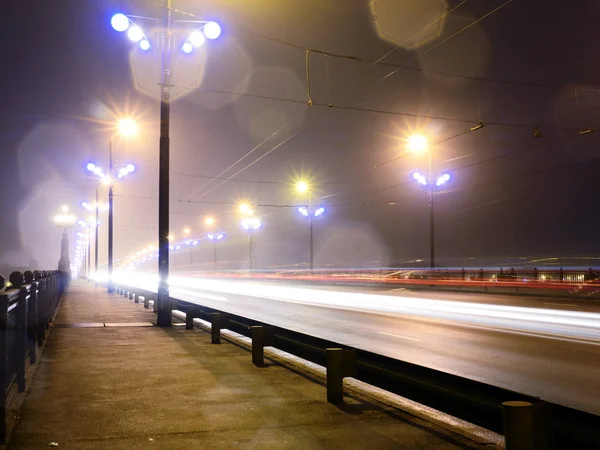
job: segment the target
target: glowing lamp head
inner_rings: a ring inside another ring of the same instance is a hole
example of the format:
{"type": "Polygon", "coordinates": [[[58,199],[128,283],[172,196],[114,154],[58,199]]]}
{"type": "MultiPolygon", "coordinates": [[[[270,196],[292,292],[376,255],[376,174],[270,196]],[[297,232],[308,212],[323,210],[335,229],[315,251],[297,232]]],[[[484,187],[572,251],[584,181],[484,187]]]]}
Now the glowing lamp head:
{"type": "Polygon", "coordinates": [[[307,182],[305,181],[298,181],[296,184],[296,191],[299,193],[305,193],[309,191],[309,186],[307,182]]]}
{"type": "Polygon", "coordinates": [[[141,49],[144,51],[146,51],[150,49],[150,44],[148,40],[146,39],[142,39],[139,44],[141,49]]]}
{"type": "Polygon", "coordinates": [[[258,230],[261,226],[261,221],[257,218],[246,218],[241,221],[241,225],[245,230],[252,231],[258,230]]]}
{"type": "Polygon", "coordinates": [[[139,41],[144,37],[144,33],[143,32],[137,25],[134,25],[128,28],[130,29],[127,31],[127,35],[130,40],[134,42],[138,42],[139,41]]]}
{"type": "Polygon", "coordinates": [[[314,212],[314,216],[317,217],[321,215],[325,212],[325,208],[321,207],[320,207],[314,212]]]}
{"type": "Polygon", "coordinates": [[[209,39],[214,40],[212,39],[217,39],[221,34],[221,28],[219,24],[211,21],[211,22],[206,23],[204,27],[203,28],[204,35],[209,39]]]}
{"type": "Polygon", "coordinates": [[[211,233],[207,234],[208,239],[212,241],[213,240],[215,240],[215,235],[211,233]]]}
{"type": "Polygon", "coordinates": [[[191,233],[191,229],[189,227],[185,227],[183,231],[185,235],[189,235],[191,233]]]}
{"type": "Polygon", "coordinates": [[[118,14],[113,15],[111,19],[111,27],[118,32],[123,32],[127,30],[129,28],[130,22],[127,16],[121,13],[116,13],[118,14]]]}
{"type": "Polygon", "coordinates": [[[95,171],[96,167],[96,165],[95,164],[90,162],[91,163],[88,163],[86,167],[88,171],[93,172],[95,171]]]}
{"type": "Polygon", "coordinates": [[[119,120],[117,126],[119,134],[123,136],[128,137],[135,136],[138,131],[138,126],[133,119],[126,118],[119,120]]]}
{"type": "Polygon", "coordinates": [[[437,186],[440,186],[450,180],[450,175],[446,173],[439,177],[436,183],[437,186]]]}
{"type": "Polygon", "coordinates": [[[413,175],[413,179],[415,179],[419,184],[423,185],[427,185],[427,181],[425,177],[421,174],[417,172],[416,171],[413,175]]]}
{"type": "Polygon", "coordinates": [[[204,222],[206,226],[211,226],[215,224],[215,219],[212,217],[207,217],[204,222]]]}
{"type": "Polygon", "coordinates": [[[224,233],[220,233],[216,236],[216,240],[222,240],[224,237],[225,236],[224,233]]]}
{"type": "Polygon", "coordinates": [[[422,135],[411,135],[407,140],[407,144],[408,148],[411,152],[420,153],[424,152],[428,147],[428,141],[426,137],[422,135]]]}
{"type": "Polygon", "coordinates": [[[241,203],[240,205],[239,203],[239,210],[242,214],[249,215],[253,212],[249,204],[245,203],[241,203]]]}
{"type": "Polygon", "coordinates": [[[299,207],[298,210],[299,213],[306,217],[308,217],[309,214],[307,208],[303,207],[299,207]]]}
{"type": "Polygon", "coordinates": [[[135,166],[132,164],[128,164],[126,167],[126,171],[129,173],[131,173],[135,171],[135,166]]]}
{"type": "Polygon", "coordinates": [[[61,211],[65,213],[68,212],[68,206],[66,205],[62,205],[61,207],[61,211]]]}
{"type": "Polygon", "coordinates": [[[188,41],[186,41],[183,45],[182,47],[182,51],[187,54],[191,53],[193,49],[193,45],[188,41]]]}
{"type": "Polygon", "coordinates": [[[205,36],[199,31],[195,31],[190,34],[188,41],[190,43],[195,47],[199,47],[203,45],[205,41],[205,36]]]}

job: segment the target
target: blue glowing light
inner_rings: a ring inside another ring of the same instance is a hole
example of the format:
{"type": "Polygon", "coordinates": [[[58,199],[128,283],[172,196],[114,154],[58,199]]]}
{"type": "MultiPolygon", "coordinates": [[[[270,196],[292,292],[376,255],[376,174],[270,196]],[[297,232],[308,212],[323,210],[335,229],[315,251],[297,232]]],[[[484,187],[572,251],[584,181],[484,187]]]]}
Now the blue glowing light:
{"type": "Polygon", "coordinates": [[[111,17],[111,25],[115,30],[119,32],[123,32],[129,28],[130,21],[129,21],[128,17],[123,14],[119,13],[116,14],[111,17]]]}
{"type": "Polygon", "coordinates": [[[216,39],[220,36],[221,32],[221,28],[219,24],[211,21],[211,22],[206,23],[206,24],[203,29],[204,35],[209,39],[216,39]]]}

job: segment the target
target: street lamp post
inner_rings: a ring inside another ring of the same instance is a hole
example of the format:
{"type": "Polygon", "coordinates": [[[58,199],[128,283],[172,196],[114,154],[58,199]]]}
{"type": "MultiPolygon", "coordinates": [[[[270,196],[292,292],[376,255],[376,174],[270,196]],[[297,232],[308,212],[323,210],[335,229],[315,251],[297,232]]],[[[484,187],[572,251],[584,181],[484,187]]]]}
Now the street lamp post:
{"type": "MultiPolygon", "coordinates": [[[[161,65],[160,96],[161,100],[160,113],[159,160],[159,207],[158,240],[159,246],[158,271],[159,273],[157,326],[171,326],[171,313],[168,282],[169,270],[169,177],[170,151],[170,112],[171,82],[172,74],[171,61],[173,49],[173,23],[178,21],[172,20],[172,0],[163,0],[163,14],[158,21],[161,32],[160,41],[161,65]]],[[[203,21],[185,21],[202,25],[192,32],[181,48],[184,53],[190,53],[194,47],[201,46],[205,38],[214,39],[218,38],[221,32],[220,26],[215,22],[203,21]]],[[[114,15],[111,19],[111,25],[118,32],[129,30],[127,34],[131,40],[138,42],[142,51],[148,51],[151,47],[151,43],[139,26],[132,21],[130,17],[120,13],[114,15]]]]}
{"type": "MultiPolygon", "coordinates": [[[[434,218],[434,185],[433,187],[431,156],[429,158],[429,177],[426,178],[418,172],[413,173],[413,177],[419,184],[428,186],[430,218],[430,267],[433,271],[435,267],[435,231],[434,227],[435,223],[434,218]]],[[[436,187],[441,186],[451,179],[450,175],[447,172],[438,177],[435,183],[436,187]]]]}
{"type": "MultiPolygon", "coordinates": [[[[110,293],[114,292],[114,285],[112,281],[113,265],[113,205],[114,189],[115,175],[113,171],[113,150],[112,138],[109,141],[109,170],[108,174],[104,174],[103,170],[97,165],[91,162],[87,164],[87,169],[101,179],[103,183],[107,184],[109,186],[108,213],[108,292],[110,293]]],[[[116,176],[119,180],[135,170],[135,166],[132,164],[126,164],[121,168],[116,176]]],[[[123,134],[125,132],[121,130],[123,134]]]]}
{"type": "Polygon", "coordinates": [[[296,184],[296,191],[301,194],[308,194],[309,198],[309,203],[308,207],[299,207],[298,212],[309,219],[310,260],[310,270],[314,270],[314,227],[313,223],[314,219],[322,215],[325,211],[324,207],[313,208],[313,198],[311,188],[307,181],[298,181],[296,184]]]}
{"type": "Polygon", "coordinates": [[[217,243],[222,240],[223,240],[225,236],[225,232],[223,231],[219,233],[209,233],[207,234],[207,238],[213,242],[213,269],[216,273],[217,267],[217,243]]]}
{"type": "Polygon", "coordinates": [[[99,259],[99,230],[100,220],[99,215],[100,211],[104,211],[108,209],[108,205],[104,204],[105,205],[100,204],[99,199],[99,184],[97,184],[96,189],[96,197],[95,203],[91,204],[86,201],[81,203],[82,207],[91,212],[95,212],[95,218],[90,218],[89,223],[94,229],[94,272],[97,273],[98,271],[99,259]]]}
{"type": "Polygon", "coordinates": [[[254,258],[253,249],[253,235],[255,231],[259,230],[262,225],[260,219],[256,217],[250,218],[245,218],[241,220],[241,224],[242,228],[248,232],[249,254],[249,270],[252,271],[253,269],[253,262],[254,258]]]}

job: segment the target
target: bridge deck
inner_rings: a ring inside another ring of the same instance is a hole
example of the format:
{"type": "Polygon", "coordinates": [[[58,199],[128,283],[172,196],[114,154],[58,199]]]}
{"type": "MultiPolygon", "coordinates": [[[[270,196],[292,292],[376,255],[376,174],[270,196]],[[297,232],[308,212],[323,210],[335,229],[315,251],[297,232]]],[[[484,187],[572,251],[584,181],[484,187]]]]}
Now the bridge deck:
{"type": "Polygon", "coordinates": [[[110,297],[101,286],[96,288],[84,282],[73,282],[63,301],[10,443],[10,448],[29,449],[58,445],[61,449],[125,449],[154,447],[174,449],[205,448],[330,448],[427,449],[478,448],[474,445],[455,440],[449,433],[408,422],[387,411],[355,399],[347,399],[345,406],[339,407],[326,402],[324,386],[274,363],[259,369],[252,364],[249,352],[230,343],[211,345],[208,334],[197,330],[186,331],[182,326],[165,329],[147,325],[155,322],[155,315],[141,305],[116,295],[110,297]]]}

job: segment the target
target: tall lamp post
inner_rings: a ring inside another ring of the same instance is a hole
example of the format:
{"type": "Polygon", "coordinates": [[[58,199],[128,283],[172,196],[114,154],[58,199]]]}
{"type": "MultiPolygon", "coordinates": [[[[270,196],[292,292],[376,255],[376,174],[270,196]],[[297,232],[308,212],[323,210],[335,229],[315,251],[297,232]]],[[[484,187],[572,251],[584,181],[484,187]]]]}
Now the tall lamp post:
{"type": "MultiPolygon", "coordinates": [[[[163,16],[158,20],[160,33],[157,39],[161,57],[161,75],[160,90],[161,94],[159,152],[159,211],[158,236],[159,250],[158,271],[159,273],[157,326],[171,326],[171,310],[169,302],[169,289],[168,285],[169,267],[169,186],[170,142],[170,96],[172,71],[171,62],[174,39],[173,25],[175,21],[172,17],[172,0],[162,0],[163,16]]],[[[118,32],[127,32],[128,38],[135,42],[139,42],[140,50],[145,51],[151,50],[152,45],[151,40],[146,36],[142,28],[131,19],[158,21],[155,19],[136,16],[127,16],[120,13],[114,15],[111,19],[111,25],[118,32]]],[[[221,33],[221,27],[216,22],[187,20],[183,22],[194,24],[196,28],[187,38],[180,49],[185,53],[191,53],[195,47],[202,45],[205,37],[209,39],[217,39],[221,33]]]]}
{"type": "Polygon", "coordinates": [[[67,272],[70,279],[70,271],[69,246],[68,231],[76,221],[76,217],[69,213],[69,207],[63,204],[59,213],[54,216],[53,220],[57,226],[63,229],[63,232],[61,242],[61,255],[58,264],[58,269],[67,272]]]}
{"type": "Polygon", "coordinates": [[[308,206],[303,206],[298,208],[298,212],[309,219],[310,249],[310,269],[313,270],[314,266],[314,230],[313,221],[325,212],[325,208],[321,207],[314,208],[311,187],[306,181],[298,181],[295,186],[296,190],[299,194],[308,194],[309,200],[308,206]]]}
{"type": "Polygon", "coordinates": [[[213,241],[213,269],[216,273],[217,269],[217,243],[225,238],[225,232],[223,231],[219,233],[209,233],[208,232],[207,237],[212,243],[213,241]]]}
{"type": "Polygon", "coordinates": [[[252,271],[253,269],[254,252],[253,247],[253,234],[261,228],[262,224],[259,218],[255,217],[245,218],[241,220],[241,227],[248,232],[249,254],[249,270],[252,271]]]}
{"type": "MultiPolygon", "coordinates": [[[[408,138],[408,147],[412,152],[419,153],[427,151],[428,155],[428,175],[427,177],[418,172],[413,173],[413,179],[422,185],[428,187],[428,192],[430,216],[430,267],[433,271],[435,267],[435,232],[434,209],[434,189],[433,172],[432,153],[428,148],[428,142],[425,136],[419,135],[414,135],[408,138]]],[[[438,177],[435,183],[435,187],[441,186],[450,180],[450,176],[447,172],[438,177]]]]}
{"type": "MultiPolygon", "coordinates": [[[[109,190],[108,201],[108,293],[114,292],[114,286],[112,281],[113,263],[113,216],[114,212],[113,203],[115,178],[120,179],[133,172],[136,167],[132,164],[125,164],[115,175],[113,168],[112,138],[109,141],[109,171],[106,175],[101,167],[91,162],[87,164],[87,169],[101,179],[104,184],[108,185],[109,190]]],[[[125,124],[124,122],[119,124],[124,127],[121,131],[123,134],[130,124],[125,124]]]]}
{"type": "Polygon", "coordinates": [[[90,220],[90,224],[95,228],[94,237],[94,272],[97,273],[98,271],[99,259],[99,228],[100,222],[99,215],[100,211],[105,211],[108,209],[108,205],[104,204],[100,204],[99,199],[99,194],[98,190],[99,186],[97,184],[96,191],[96,201],[92,204],[85,201],[81,204],[83,208],[91,212],[95,212],[95,219],[93,224],[90,220]]]}

